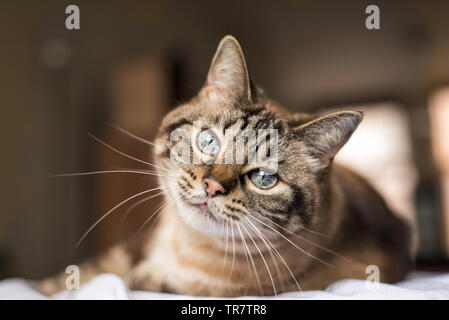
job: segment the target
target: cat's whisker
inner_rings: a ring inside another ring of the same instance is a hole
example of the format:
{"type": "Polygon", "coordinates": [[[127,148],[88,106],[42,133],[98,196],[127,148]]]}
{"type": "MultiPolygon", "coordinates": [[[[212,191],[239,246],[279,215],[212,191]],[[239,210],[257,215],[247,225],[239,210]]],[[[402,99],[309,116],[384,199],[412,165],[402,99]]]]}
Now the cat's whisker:
{"type": "MultiPolygon", "coordinates": [[[[291,276],[294,280],[300,292],[302,289],[297,280],[286,261],[285,260],[269,239],[264,236],[262,232],[260,232],[256,226],[252,223],[251,224],[255,230],[257,230],[260,237],[266,241],[272,248],[279,257],[289,272],[291,276]]],[[[250,221],[248,218],[248,222],[250,222],[250,221]]]]}
{"type": "MultiPolygon", "coordinates": [[[[247,263],[247,267],[249,272],[252,277],[253,275],[253,269],[251,267],[248,256],[247,248],[244,246],[243,246],[245,257],[247,263]]],[[[242,240],[240,242],[242,245],[243,243],[243,236],[240,230],[238,228],[238,230],[240,233],[240,237],[242,240]]]]}
{"type": "Polygon", "coordinates": [[[162,210],[169,204],[174,201],[172,200],[168,200],[164,202],[151,214],[151,216],[147,219],[145,221],[139,229],[138,228],[137,234],[140,233],[147,224],[156,214],[162,210]]]}
{"type": "Polygon", "coordinates": [[[121,170],[133,170],[138,171],[144,173],[153,173],[158,174],[162,177],[172,178],[174,179],[178,179],[179,177],[172,175],[167,174],[152,170],[144,169],[140,169],[130,168],[118,166],[113,166],[114,169],[121,170]]]}
{"type": "Polygon", "coordinates": [[[230,224],[231,226],[231,232],[233,248],[233,256],[231,266],[230,272],[228,276],[228,280],[232,275],[232,272],[234,268],[235,258],[236,255],[235,250],[235,244],[234,229],[232,221],[230,224]]]}
{"type": "Polygon", "coordinates": [[[250,215],[248,216],[251,217],[255,219],[264,225],[272,230],[283,238],[291,244],[296,248],[306,255],[316,260],[329,267],[333,267],[333,265],[324,261],[321,259],[313,255],[302,248],[283,235],[283,234],[276,230],[272,227],[255,217],[250,215]]]}
{"type": "Polygon", "coordinates": [[[108,148],[113,151],[127,158],[131,159],[140,163],[148,165],[153,167],[158,168],[167,172],[169,172],[169,170],[165,168],[158,166],[154,164],[140,159],[127,154],[110,145],[102,140],[94,136],[93,134],[89,133],[88,132],[89,137],[90,137],[108,148]]]}
{"type": "Polygon", "coordinates": [[[248,252],[249,257],[254,270],[256,279],[261,295],[264,295],[263,287],[262,287],[257,271],[252,255],[244,237],[239,224],[237,224],[238,230],[239,232],[244,245],[244,246],[248,252]]]}
{"type": "Polygon", "coordinates": [[[264,238],[262,236],[261,238],[261,233],[259,229],[246,217],[245,216],[245,220],[249,225],[256,233],[258,236],[262,241],[267,248],[268,251],[274,264],[279,281],[281,284],[283,290],[282,274],[281,276],[281,274],[277,259],[276,258],[273,254],[272,249],[266,242],[264,238]]]}
{"type": "Polygon", "coordinates": [[[155,176],[166,177],[165,176],[155,172],[150,172],[138,170],[99,170],[101,171],[96,171],[84,172],[76,173],[58,174],[50,175],[48,176],[52,178],[59,177],[64,177],[79,176],[94,175],[99,174],[118,173],[122,173],[139,174],[155,176]]]}
{"type": "Polygon", "coordinates": [[[162,215],[161,212],[159,212],[152,223],[151,224],[148,230],[147,229],[148,234],[154,227],[155,226],[162,215]]]}
{"type": "Polygon", "coordinates": [[[145,220],[144,222],[139,228],[136,233],[137,234],[139,234],[144,228],[153,217],[163,208],[164,208],[166,204],[167,206],[167,202],[163,202],[150,216],[150,217],[145,220]]]}
{"type": "Polygon", "coordinates": [[[287,232],[301,240],[308,242],[308,243],[329,253],[348,262],[352,262],[349,259],[342,255],[330,249],[316,243],[291,231],[278,224],[274,222],[272,222],[273,224],[287,232]]]}
{"type": "Polygon", "coordinates": [[[329,238],[331,236],[327,234],[326,234],[313,230],[310,229],[303,226],[300,226],[300,228],[310,233],[323,237],[325,237],[329,238]]]}
{"type": "MultiPolygon", "coordinates": [[[[329,235],[307,228],[303,226],[298,226],[302,229],[313,234],[318,235],[324,237],[329,237],[329,235]]],[[[286,219],[284,220],[288,220],[288,218],[285,218],[286,217],[282,214],[276,214],[264,212],[262,212],[264,216],[272,217],[274,218],[278,218],[278,219],[283,217],[286,219]]],[[[270,221],[272,220],[271,218],[270,221]]]]}
{"type": "Polygon", "coordinates": [[[147,190],[146,190],[129,197],[118,204],[111,209],[105,214],[101,217],[85,232],[76,245],[75,248],[77,248],[89,233],[102,221],[110,214],[115,210],[124,204],[133,199],[139,196],[159,189],[160,188],[155,188],[147,190]]]}
{"type": "Polygon", "coordinates": [[[108,126],[137,140],[151,146],[163,146],[142,138],[121,127],[115,124],[102,120],[100,120],[104,125],[108,126]]]}
{"type": "MultiPolygon", "coordinates": [[[[282,219],[288,221],[288,217],[287,219],[283,214],[275,214],[268,212],[261,212],[261,214],[265,217],[269,217],[271,222],[274,219],[270,219],[273,218],[282,219]]],[[[323,237],[331,237],[328,235],[323,233],[307,228],[303,226],[298,226],[302,229],[310,233],[323,237]]]]}
{"type": "Polygon", "coordinates": [[[277,293],[273,278],[269,267],[264,257],[257,244],[254,240],[253,238],[244,225],[243,223],[242,225],[241,225],[243,229],[247,234],[250,238],[260,255],[267,270],[269,275],[274,292],[274,295],[277,296],[277,293]]]}
{"type": "Polygon", "coordinates": [[[166,192],[165,191],[165,189],[161,188],[158,189],[163,190],[163,191],[145,198],[140,200],[128,208],[125,212],[123,216],[123,219],[126,220],[129,214],[137,207],[143,203],[149,200],[162,195],[166,192]]]}
{"type": "MultiPolygon", "coordinates": [[[[160,211],[159,214],[156,215],[156,218],[155,218],[147,232],[150,232],[162,215],[160,211]]],[[[165,208],[169,205],[171,204],[168,200],[164,200],[165,205],[164,209],[165,208]]]]}
{"type": "Polygon", "coordinates": [[[226,245],[224,259],[223,267],[223,271],[225,271],[227,260],[228,249],[229,241],[229,223],[226,219],[226,245]]]}

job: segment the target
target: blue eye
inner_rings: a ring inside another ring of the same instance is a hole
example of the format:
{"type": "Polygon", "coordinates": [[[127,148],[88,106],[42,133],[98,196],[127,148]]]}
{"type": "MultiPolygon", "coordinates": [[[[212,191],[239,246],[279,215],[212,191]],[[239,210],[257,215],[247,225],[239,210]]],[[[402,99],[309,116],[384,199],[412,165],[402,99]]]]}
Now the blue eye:
{"type": "Polygon", "coordinates": [[[259,169],[252,171],[250,174],[250,179],[255,186],[261,189],[267,189],[272,187],[277,183],[278,179],[276,175],[265,169],[259,169]]]}
{"type": "Polygon", "coordinates": [[[202,152],[208,155],[214,155],[218,154],[220,148],[220,144],[218,140],[218,137],[214,134],[212,130],[204,130],[198,134],[196,141],[198,149],[202,152]]]}

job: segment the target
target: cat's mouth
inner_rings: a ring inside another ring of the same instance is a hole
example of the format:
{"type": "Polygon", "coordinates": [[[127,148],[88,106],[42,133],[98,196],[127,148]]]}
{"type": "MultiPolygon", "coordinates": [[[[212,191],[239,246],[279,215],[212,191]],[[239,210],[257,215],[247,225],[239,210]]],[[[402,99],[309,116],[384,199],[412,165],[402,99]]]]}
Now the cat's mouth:
{"type": "Polygon", "coordinates": [[[217,220],[216,214],[213,211],[209,203],[210,199],[206,199],[205,201],[198,203],[187,202],[192,208],[196,209],[195,211],[204,216],[206,216],[214,220],[217,220]]]}
{"type": "Polygon", "coordinates": [[[208,202],[209,200],[209,199],[204,202],[199,204],[194,205],[199,209],[200,213],[206,215],[215,220],[216,219],[215,215],[211,209],[208,202]]]}
{"type": "Polygon", "coordinates": [[[201,209],[207,212],[209,212],[209,207],[207,201],[199,205],[201,209]]]}

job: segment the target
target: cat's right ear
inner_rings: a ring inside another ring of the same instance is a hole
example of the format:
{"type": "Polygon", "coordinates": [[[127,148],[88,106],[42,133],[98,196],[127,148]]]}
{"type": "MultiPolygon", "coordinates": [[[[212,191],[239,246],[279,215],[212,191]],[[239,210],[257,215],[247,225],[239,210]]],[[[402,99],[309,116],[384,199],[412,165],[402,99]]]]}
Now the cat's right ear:
{"type": "Polygon", "coordinates": [[[200,96],[214,100],[216,99],[224,101],[243,99],[251,102],[251,85],[244,55],[240,45],[234,37],[228,35],[223,38],[219,44],[209,69],[206,82],[200,92],[200,96]]]}

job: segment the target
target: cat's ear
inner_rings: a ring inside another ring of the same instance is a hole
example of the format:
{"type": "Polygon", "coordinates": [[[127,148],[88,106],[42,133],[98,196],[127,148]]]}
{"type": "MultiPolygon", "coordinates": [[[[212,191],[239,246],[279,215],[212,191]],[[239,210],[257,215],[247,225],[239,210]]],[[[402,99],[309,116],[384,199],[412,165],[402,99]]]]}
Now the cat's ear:
{"type": "Polygon", "coordinates": [[[219,44],[216,52],[214,56],[207,76],[207,80],[200,93],[200,94],[212,99],[243,99],[251,101],[251,86],[248,72],[244,55],[240,45],[234,37],[228,35],[223,38],[219,44]]]}
{"type": "Polygon", "coordinates": [[[304,159],[308,164],[312,172],[316,173],[330,165],[335,155],[348,140],[363,118],[363,113],[356,111],[342,111],[326,115],[305,123],[294,129],[294,131],[301,143],[301,150],[304,159]]]}

